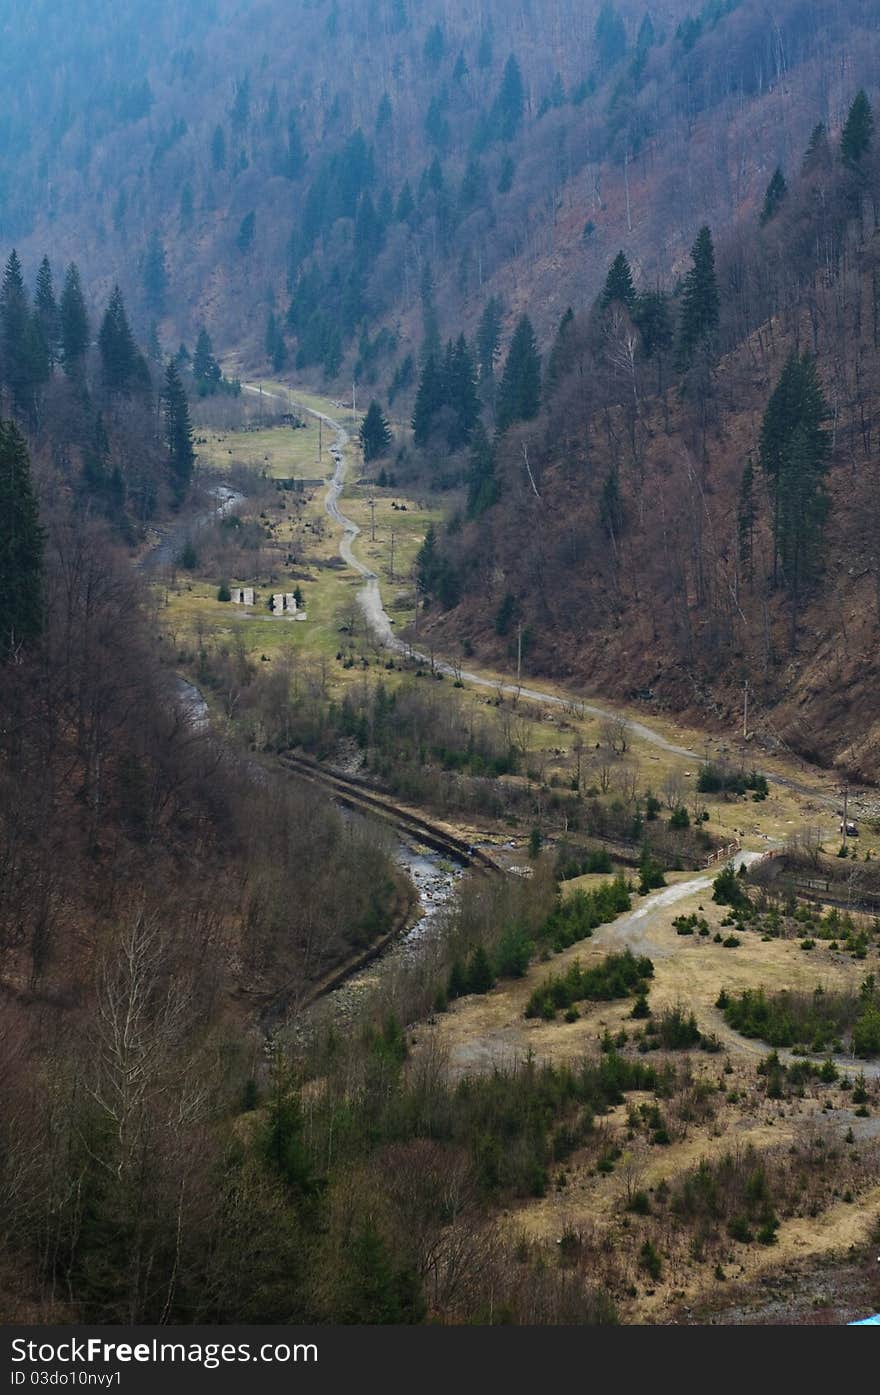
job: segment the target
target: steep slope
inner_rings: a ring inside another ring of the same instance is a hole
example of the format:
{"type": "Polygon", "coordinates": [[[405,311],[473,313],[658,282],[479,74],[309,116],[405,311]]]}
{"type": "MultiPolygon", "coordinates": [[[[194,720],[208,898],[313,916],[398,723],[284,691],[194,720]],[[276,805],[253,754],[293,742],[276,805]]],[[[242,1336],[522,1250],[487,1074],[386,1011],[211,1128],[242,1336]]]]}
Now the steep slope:
{"type": "Polygon", "coordinates": [[[567,304],[588,302],[617,246],[625,246],[648,280],[674,275],[698,225],[726,223],[738,207],[754,205],[777,163],[789,168],[815,122],[838,125],[844,103],[876,67],[878,33],[871,3],[786,3],[770,17],[760,0],[685,0],[528,4],[502,2],[412,5],[405,0],[302,0],[296,7],[228,0],[84,5],[45,0],[14,14],[4,34],[1,115],[11,154],[3,193],[0,237],[19,244],[29,265],[48,249],[56,259],[77,259],[100,300],[118,278],[147,328],[156,319],[166,349],[208,324],[217,346],[256,366],[264,361],[264,329],[270,308],[283,323],[292,290],[295,308],[286,325],[288,367],[386,382],[422,341],[425,274],[432,278],[439,333],[472,328],[489,295],[502,295],[510,326],[526,301],[547,334],[567,304]]]}

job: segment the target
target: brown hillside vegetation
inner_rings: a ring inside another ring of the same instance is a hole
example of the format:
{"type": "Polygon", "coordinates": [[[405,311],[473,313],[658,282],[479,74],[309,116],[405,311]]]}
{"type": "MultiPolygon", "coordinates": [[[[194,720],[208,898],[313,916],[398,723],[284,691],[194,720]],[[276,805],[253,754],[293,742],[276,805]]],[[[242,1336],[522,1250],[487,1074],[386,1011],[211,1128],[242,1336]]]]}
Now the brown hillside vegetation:
{"type": "Polygon", "coordinates": [[[446,540],[466,598],[448,619],[434,611],[440,635],[458,628],[497,665],[511,667],[522,632],[529,671],[564,677],[617,696],[651,693],[651,700],[728,724],[742,708],[742,684],[748,679],[755,697],[754,725],[802,753],[874,779],[880,771],[880,707],[877,696],[877,638],[880,615],[880,373],[877,286],[880,237],[875,229],[877,161],[857,178],[827,163],[803,176],[766,230],[750,219],[724,241],[718,254],[721,319],[717,355],[681,378],[668,354],[647,361],[625,315],[584,311],[566,334],[540,419],[514,427],[497,446],[498,504],[446,540]],[[828,514],[813,582],[797,597],[773,564],[771,482],[760,465],[762,418],[791,351],[815,356],[828,413],[828,514]],[[743,536],[743,474],[748,462],[754,474],[753,518],[743,536]],[[609,480],[621,491],[616,527],[602,509],[609,480]]]}

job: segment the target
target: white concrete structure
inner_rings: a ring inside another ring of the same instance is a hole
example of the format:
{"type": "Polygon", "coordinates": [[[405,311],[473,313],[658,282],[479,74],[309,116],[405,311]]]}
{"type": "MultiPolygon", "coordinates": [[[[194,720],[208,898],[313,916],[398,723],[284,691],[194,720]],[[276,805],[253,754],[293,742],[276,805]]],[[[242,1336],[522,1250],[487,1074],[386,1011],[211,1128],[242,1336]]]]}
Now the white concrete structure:
{"type": "Polygon", "coordinates": [[[297,602],[294,594],[288,592],[285,597],[286,608],[289,613],[296,613],[297,609],[297,602]]]}
{"type": "Polygon", "coordinates": [[[273,613],[280,614],[284,612],[284,598],[283,594],[279,593],[273,595],[272,602],[273,613]]]}
{"type": "Polygon", "coordinates": [[[254,588],[244,588],[242,591],[242,603],[250,606],[254,605],[254,588]]]}

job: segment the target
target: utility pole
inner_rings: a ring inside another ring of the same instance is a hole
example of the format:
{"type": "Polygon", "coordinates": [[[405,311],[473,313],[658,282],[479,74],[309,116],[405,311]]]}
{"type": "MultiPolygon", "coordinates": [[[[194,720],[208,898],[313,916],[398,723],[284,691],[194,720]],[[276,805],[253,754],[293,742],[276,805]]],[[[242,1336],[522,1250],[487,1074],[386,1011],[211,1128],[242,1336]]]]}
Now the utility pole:
{"type": "Polygon", "coordinates": [[[371,541],[375,541],[375,498],[371,496],[369,503],[371,514],[371,541]]]}
{"type": "Polygon", "coordinates": [[[846,850],[847,844],[848,803],[848,784],[845,784],[843,788],[844,803],[843,812],[843,846],[846,850]]]}
{"type": "Polygon", "coordinates": [[[260,383],[259,388],[259,420],[261,426],[262,424],[262,410],[263,394],[262,383],[260,383]]]}
{"type": "Polygon", "coordinates": [[[394,581],[394,554],[395,536],[393,531],[390,536],[390,545],[391,549],[390,564],[390,579],[394,581]]]}
{"type": "Polygon", "coordinates": [[[520,685],[521,671],[522,649],[522,625],[520,621],[518,624],[517,643],[517,685],[520,685]]]}
{"type": "Polygon", "coordinates": [[[352,391],[352,408],[353,422],[356,421],[356,384],[353,380],[352,391]]]}
{"type": "Polygon", "coordinates": [[[319,415],[318,419],[319,431],[319,465],[322,460],[322,426],[323,424],[322,419],[319,415]]]}

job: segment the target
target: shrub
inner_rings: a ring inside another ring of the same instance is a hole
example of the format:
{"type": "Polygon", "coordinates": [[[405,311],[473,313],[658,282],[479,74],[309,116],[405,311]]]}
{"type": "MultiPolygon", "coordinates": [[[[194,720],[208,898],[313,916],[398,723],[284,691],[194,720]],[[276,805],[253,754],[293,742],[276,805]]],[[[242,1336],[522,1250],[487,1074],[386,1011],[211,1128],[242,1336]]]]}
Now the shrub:
{"type": "Polygon", "coordinates": [[[221,581],[217,593],[217,598],[218,602],[231,602],[231,592],[228,583],[225,581],[221,581]]]}
{"type": "Polygon", "coordinates": [[[646,1239],[640,1250],[639,1259],[640,1267],[646,1271],[652,1280],[659,1280],[662,1274],[662,1261],[660,1255],[651,1241],[646,1239]]]}

